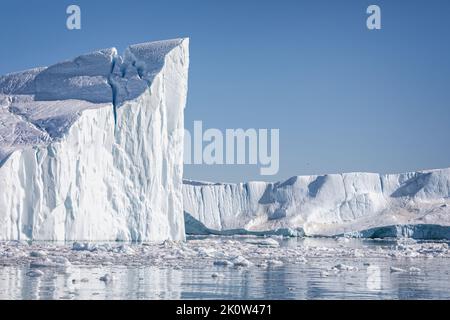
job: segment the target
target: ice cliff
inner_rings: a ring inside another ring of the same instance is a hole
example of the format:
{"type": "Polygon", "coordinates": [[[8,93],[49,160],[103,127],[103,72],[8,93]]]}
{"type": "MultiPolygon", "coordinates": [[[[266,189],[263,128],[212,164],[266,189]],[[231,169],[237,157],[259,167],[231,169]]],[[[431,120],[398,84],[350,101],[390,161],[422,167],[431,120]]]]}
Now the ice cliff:
{"type": "Polygon", "coordinates": [[[183,202],[182,195],[184,110],[186,99],[189,58],[187,38],[129,46],[121,57],[114,48],[91,53],[49,67],[30,70],[0,77],[0,240],[18,239],[49,240],[138,240],[147,241],[168,239],[179,240],[184,238],[183,202]]]}
{"type": "Polygon", "coordinates": [[[208,234],[254,233],[258,234],[271,233],[294,235],[329,236],[346,234],[365,237],[386,234],[399,236],[416,235],[423,238],[450,238],[450,169],[442,169],[400,174],[349,173],[312,176],[299,176],[277,183],[254,182],[235,184],[219,184],[185,181],[183,191],[187,233],[208,234]],[[433,225],[445,226],[441,230],[433,225]]]}

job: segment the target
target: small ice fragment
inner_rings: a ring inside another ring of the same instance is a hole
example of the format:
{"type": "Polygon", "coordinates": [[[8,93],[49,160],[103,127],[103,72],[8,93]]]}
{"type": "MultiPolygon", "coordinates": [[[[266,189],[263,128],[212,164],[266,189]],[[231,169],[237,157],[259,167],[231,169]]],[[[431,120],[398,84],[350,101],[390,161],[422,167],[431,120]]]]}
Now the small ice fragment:
{"type": "Polygon", "coordinates": [[[126,254],[127,255],[131,255],[135,254],[135,251],[130,246],[124,245],[122,245],[118,247],[117,251],[120,253],[126,254]]]}
{"type": "Polygon", "coordinates": [[[246,241],[247,243],[256,245],[264,247],[280,247],[279,242],[274,239],[270,238],[265,238],[267,239],[251,239],[246,241]]]}
{"type": "Polygon", "coordinates": [[[63,257],[54,257],[50,258],[42,258],[38,260],[30,262],[30,267],[33,268],[42,268],[40,267],[47,268],[62,268],[69,267],[71,264],[67,258],[63,257]]]}
{"type": "Polygon", "coordinates": [[[252,265],[252,263],[248,260],[242,256],[236,256],[232,261],[234,266],[237,267],[248,267],[252,265]]]}
{"type": "Polygon", "coordinates": [[[83,243],[79,242],[74,242],[72,246],[72,250],[75,251],[94,251],[95,249],[95,245],[93,245],[87,242],[83,243]]]}
{"type": "Polygon", "coordinates": [[[210,276],[213,278],[215,278],[224,277],[222,274],[218,273],[214,273],[210,276]]]}
{"type": "Polygon", "coordinates": [[[109,274],[106,274],[98,279],[101,281],[107,283],[109,283],[113,281],[113,277],[109,274]]]}
{"type": "Polygon", "coordinates": [[[29,277],[40,277],[44,275],[44,274],[45,273],[40,270],[32,270],[28,272],[25,274],[29,277]]]}
{"type": "Polygon", "coordinates": [[[38,260],[30,262],[30,268],[46,268],[57,267],[51,260],[47,259],[42,259],[38,260]]]}
{"type": "Polygon", "coordinates": [[[278,260],[271,260],[267,261],[268,264],[272,266],[282,266],[284,263],[282,261],[278,260]]]}
{"type": "Polygon", "coordinates": [[[329,272],[325,271],[321,271],[320,276],[323,277],[328,277],[329,276],[329,272]]]}
{"type": "Polygon", "coordinates": [[[358,269],[357,267],[343,264],[339,264],[335,266],[334,265],[333,270],[340,271],[358,271],[358,269]]]}
{"type": "Polygon", "coordinates": [[[52,257],[51,260],[52,261],[59,266],[66,267],[72,266],[69,260],[65,257],[61,256],[58,257],[52,257]]]}
{"type": "Polygon", "coordinates": [[[43,258],[47,256],[47,253],[43,251],[32,251],[31,253],[30,251],[30,256],[33,257],[39,258],[43,258]]]}
{"type": "Polygon", "coordinates": [[[257,267],[262,268],[268,268],[268,264],[265,262],[261,262],[257,264],[257,267]]]}
{"type": "Polygon", "coordinates": [[[359,250],[355,250],[354,253],[354,257],[359,258],[363,257],[365,256],[363,252],[359,250]]]}
{"type": "Polygon", "coordinates": [[[410,267],[409,270],[410,273],[417,274],[421,272],[421,269],[420,269],[416,267],[410,267]]]}
{"type": "Polygon", "coordinates": [[[396,267],[391,266],[390,268],[390,272],[393,273],[400,272],[398,273],[405,272],[406,272],[406,270],[396,267]]]}
{"type": "Polygon", "coordinates": [[[301,263],[306,263],[308,262],[306,258],[304,257],[298,257],[296,260],[296,262],[301,263]]]}
{"type": "Polygon", "coordinates": [[[218,266],[229,266],[233,265],[233,263],[227,260],[217,260],[213,262],[213,265],[218,266]]]}

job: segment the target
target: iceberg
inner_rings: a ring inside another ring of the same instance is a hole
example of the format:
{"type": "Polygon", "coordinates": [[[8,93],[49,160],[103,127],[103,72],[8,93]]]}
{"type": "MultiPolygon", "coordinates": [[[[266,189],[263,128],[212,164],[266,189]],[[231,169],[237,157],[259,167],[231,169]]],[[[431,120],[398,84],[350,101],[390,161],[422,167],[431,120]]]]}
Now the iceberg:
{"type": "Polygon", "coordinates": [[[187,234],[220,234],[289,235],[324,236],[385,237],[408,237],[422,239],[450,239],[450,168],[398,174],[351,173],[292,177],[285,181],[276,183],[254,182],[231,184],[200,182],[185,180],[183,190],[187,234]]]}
{"type": "Polygon", "coordinates": [[[189,60],[188,39],[177,39],[129,46],[121,57],[114,48],[97,51],[48,67],[29,70],[0,77],[0,240],[43,240],[62,241],[75,240],[100,241],[104,240],[139,241],[181,240],[185,238],[182,189],[183,163],[184,111],[186,101],[189,60]]]}

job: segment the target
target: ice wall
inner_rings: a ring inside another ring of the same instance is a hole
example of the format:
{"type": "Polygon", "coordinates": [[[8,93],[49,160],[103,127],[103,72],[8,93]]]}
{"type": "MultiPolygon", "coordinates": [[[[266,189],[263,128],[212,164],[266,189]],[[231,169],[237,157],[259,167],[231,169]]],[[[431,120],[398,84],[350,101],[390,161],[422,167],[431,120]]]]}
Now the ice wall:
{"type": "MultiPolygon", "coordinates": [[[[333,235],[383,226],[409,224],[433,224],[450,226],[450,169],[441,169],[402,174],[381,175],[370,173],[354,173],[313,176],[297,176],[283,182],[274,183],[254,182],[235,184],[219,184],[185,181],[183,190],[184,198],[184,207],[187,217],[192,218],[214,233],[218,231],[236,230],[242,233],[242,229],[249,231],[273,231],[279,229],[303,229],[307,235],[333,235]]],[[[187,232],[197,232],[193,229],[187,232]]]]}
{"type": "Polygon", "coordinates": [[[183,200],[182,196],[184,109],[186,100],[189,59],[187,38],[129,46],[122,58],[114,48],[91,53],[53,66],[0,77],[0,240],[20,239],[47,240],[120,240],[155,241],[167,239],[184,240],[183,200]]]}

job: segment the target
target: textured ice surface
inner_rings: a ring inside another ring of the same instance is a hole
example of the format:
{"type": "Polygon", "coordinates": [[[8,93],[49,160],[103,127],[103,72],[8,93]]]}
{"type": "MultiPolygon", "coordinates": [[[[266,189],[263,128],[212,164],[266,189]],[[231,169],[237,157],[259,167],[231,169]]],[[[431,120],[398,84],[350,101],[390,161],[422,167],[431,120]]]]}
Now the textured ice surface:
{"type": "Polygon", "coordinates": [[[131,46],[120,57],[115,48],[102,50],[45,68],[36,69],[0,77],[0,239],[69,240],[139,240],[184,239],[184,229],[182,203],[182,175],[184,111],[186,98],[189,59],[187,38],[131,46]]]}
{"type": "Polygon", "coordinates": [[[213,237],[196,237],[185,242],[146,243],[142,244],[82,242],[62,244],[35,242],[0,242],[0,299],[210,299],[214,298],[227,299],[399,299],[449,299],[450,253],[447,242],[414,241],[410,239],[376,240],[334,238],[230,237],[213,237]],[[392,272],[401,268],[402,272],[392,272]]]}
{"type": "Polygon", "coordinates": [[[310,259],[323,258],[333,258],[335,263],[323,268],[329,272],[356,271],[355,266],[341,263],[342,259],[352,258],[354,262],[359,262],[363,259],[381,258],[386,259],[435,258],[450,259],[449,245],[445,242],[417,242],[411,239],[401,239],[394,241],[368,241],[361,246],[360,240],[339,238],[335,239],[305,238],[293,246],[285,245],[285,238],[281,237],[261,238],[251,236],[239,237],[212,237],[201,239],[192,239],[186,242],[166,241],[162,243],[146,243],[133,245],[128,243],[89,243],[57,244],[14,242],[0,242],[0,265],[27,265],[37,269],[56,268],[68,268],[75,265],[150,266],[174,268],[188,268],[206,266],[218,266],[222,268],[263,268],[288,264],[306,264],[310,259]]]}
{"type": "Polygon", "coordinates": [[[363,237],[381,237],[385,229],[385,236],[409,236],[414,238],[437,239],[450,239],[450,169],[441,169],[401,174],[392,174],[384,175],[369,173],[354,173],[313,176],[298,176],[283,182],[274,183],[254,182],[235,184],[205,183],[185,181],[183,190],[187,232],[193,234],[221,234],[258,232],[266,233],[302,230],[308,235],[332,235],[345,234],[363,237]]]}

